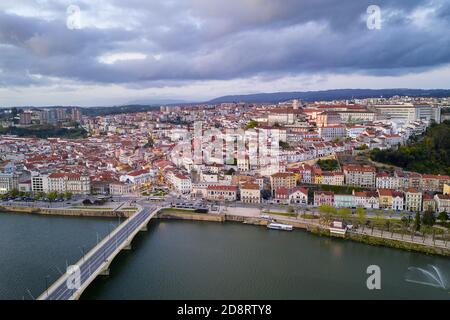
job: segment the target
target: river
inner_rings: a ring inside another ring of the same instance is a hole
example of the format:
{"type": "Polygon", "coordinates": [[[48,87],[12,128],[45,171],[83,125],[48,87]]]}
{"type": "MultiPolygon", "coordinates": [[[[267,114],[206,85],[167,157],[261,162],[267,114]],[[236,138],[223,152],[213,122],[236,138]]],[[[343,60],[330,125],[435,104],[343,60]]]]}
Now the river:
{"type": "MultiPolygon", "coordinates": [[[[139,234],[132,243],[133,250],[122,252],[111,265],[111,277],[99,277],[84,293],[81,299],[325,299],[450,299],[450,290],[446,279],[450,279],[450,259],[381,247],[376,247],[349,241],[316,236],[303,231],[288,232],[268,230],[262,227],[231,223],[197,222],[166,220],[155,220],[150,223],[148,231],[139,234]],[[404,277],[408,274],[409,279],[421,282],[437,283],[419,269],[408,273],[409,266],[433,271],[429,265],[436,267],[446,289],[406,281],[404,277]],[[369,276],[366,271],[371,264],[381,267],[381,290],[367,290],[366,281],[369,276]]],[[[50,275],[48,282],[54,281],[58,276],[57,267],[61,270],[81,257],[81,245],[87,250],[97,243],[97,234],[103,237],[117,220],[113,219],[50,217],[0,213],[0,299],[31,299],[28,288],[35,297],[45,289],[46,276],[50,275]]]]}

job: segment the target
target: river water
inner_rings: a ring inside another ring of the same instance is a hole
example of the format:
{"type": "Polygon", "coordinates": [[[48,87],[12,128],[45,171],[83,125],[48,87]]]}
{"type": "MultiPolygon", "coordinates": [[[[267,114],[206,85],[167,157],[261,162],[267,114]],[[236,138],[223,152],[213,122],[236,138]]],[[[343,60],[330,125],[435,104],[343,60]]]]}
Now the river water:
{"type": "MultiPolygon", "coordinates": [[[[111,277],[99,277],[83,294],[82,299],[321,299],[450,299],[450,259],[387,248],[370,246],[354,242],[317,236],[301,231],[288,232],[268,230],[266,228],[233,223],[226,223],[155,220],[150,223],[148,231],[139,234],[133,241],[133,250],[122,252],[111,265],[111,277]],[[381,269],[381,290],[367,290],[366,281],[369,276],[366,272],[369,265],[378,265],[381,269]],[[412,271],[407,272],[409,267],[422,268],[412,271]],[[409,282],[405,278],[422,283],[409,282]]],[[[98,233],[101,238],[117,223],[115,219],[48,217],[0,213],[0,299],[31,299],[27,289],[36,297],[45,289],[47,275],[49,284],[59,276],[56,266],[63,271],[66,265],[77,261],[81,255],[83,245],[86,251],[96,244],[98,233]]]]}

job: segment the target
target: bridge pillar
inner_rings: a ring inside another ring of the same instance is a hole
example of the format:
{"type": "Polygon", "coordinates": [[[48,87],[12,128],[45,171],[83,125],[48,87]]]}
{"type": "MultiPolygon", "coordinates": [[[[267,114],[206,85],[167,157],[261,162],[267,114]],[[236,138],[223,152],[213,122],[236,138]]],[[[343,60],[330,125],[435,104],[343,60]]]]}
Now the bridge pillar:
{"type": "Polygon", "coordinates": [[[101,277],[102,276],[109,276],[110,274],[110,269],[108,268],[105,269],[100,272],[101,277]]]}
{"type": "Polygon", "coordinates": [[[143,226],[140,230],[142,232],[148,231],[147,225],[143,226]]]}

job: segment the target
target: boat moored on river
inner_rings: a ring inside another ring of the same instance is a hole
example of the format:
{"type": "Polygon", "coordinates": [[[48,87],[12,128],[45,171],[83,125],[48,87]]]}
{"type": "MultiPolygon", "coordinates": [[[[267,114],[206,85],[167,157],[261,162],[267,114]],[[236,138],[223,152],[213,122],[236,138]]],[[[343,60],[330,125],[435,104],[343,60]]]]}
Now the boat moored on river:
{"type": "Polygon", "coordinates": [[[267,225],[267,228],[270,229],[276,230],[291,231],[293,230],[293,226],[291,225],[276,223],[271,223],[267,225]]]}

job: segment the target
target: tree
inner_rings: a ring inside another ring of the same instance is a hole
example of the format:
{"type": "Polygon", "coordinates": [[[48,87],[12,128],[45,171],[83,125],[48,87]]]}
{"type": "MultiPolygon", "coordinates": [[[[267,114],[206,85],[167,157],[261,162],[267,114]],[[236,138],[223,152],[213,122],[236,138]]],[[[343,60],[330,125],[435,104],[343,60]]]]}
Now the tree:
{"type": "Polygon", "coordinates": [[[375,149],[370,152],[370,156],[372,160],[397,166],[409,171],[413,171],[421,173],[438,174],[450,174],[450,121],[445,121],[440,124],[432,124],[427,130],[424,136],[419,139],[412,136],[406,145],[399,145],[398,147],[387,150],[383,150],[375,149]]]}
{"type": "Polygon", "coordinates": [[[63,192],[59,194],[59,198],[64,199],[71,199],[73,195],[73,193],[69,191],[65,191],[67,192],[63,192]]]}
{"type": "Polygon", "coordinates": [[[384,217],[384,211],[382,210],[376,210],[375,213],[377,219],[380,220],[384,217]]]}
{"type": "Polygon", "coordinates": [[[391,218],[395,215],[396,212],[393,210],[389,210],[387,213],[390,219],[391,218]]]}
{"type": "Polygon", "coordinates": [[[406,227],[409,225],[409,221],[407,217],[406,216],[402,216],[401,219],[403,226],[406,227]]]}
{"type": "Polygon", "coordinates": [[[369,149],[370,148],[366,145],[368,144],[363,144],[361,145],[356,148],[355,149],[360,151],[369,149]]]}
{"type": "Polygon", "coordinates": [[[54,191],[47,193],[46,198],[47,196],[47,198],[50,202],[54,202],[57,198],[58,197],[58,193],[54,191]]]}
{"type": "Polygon", "coordinates": [[[279,144],[280,148],[284,149],[284,150],[289,148],[290,147],[288,143],[284,141],[279,141],[279,144]]]}
{"type": "Polygon", "coordinates": [[[249,120],[251,121],[247,124],[246,128],[247,130],[249,129],[253,129],[258,126],[258,122],[255,120],[249,120]]]}
{"type": "Polygon", "coordinates": [[[322,170],[329,171],[334,171],[338,169],[339,165],[337,160],[331,159],[323,160],[319,159],[317,163],[322,170]]]}
{"type": "Polygon", "coordinates": [[[338,215],[342,217],[344,220],[349,218],[348,217],[351,215],[351,210],[347,208],[342,208],[344,209],[341,209],[337,211],[338,215]]]}
{"type": "Polygon", "coordinates": [[[226,175],[233,175],[235,173],[235,169],[234,168],[230,168],[226,173],[226,175]]]}
{"type": "Polygon", "coordinates": [[[433,212],[429,210],[428,210],[423,214],[422,219],[422,223],[426,226],[430,226],[430,227],[434,225],[436,221],[436,218],[433,212]]]}
{"type": "Polygon", "coordinates": [[[43,194],[40,192],[38,192],[34,194],[34,200],[36,200],[36,201],[41,199],[43,198],[43,194]]]}
{"type": "Polygon", "coordinates": [[[356,213],[361,223],[365,223],[364,222],[366,219],[366,213],[364,208],[360,207],[359,206],[356,210],[356,213]]]}
{"type": "Polygon", "coordinates": [[[444,212],[440,212],[438,216],[438,219],[442,222],[446,222],[448,219],[448,215],[447,213],[443,211],[444,212]]]}
{"type": "Polygon", "coordinates": [[[319,214],[328,218],[331,216],[336,214],[337,212],[337,210],[333,207],[326,205],[322,205],[318,207],[319,213],[319,214]]]}
{"type": "Polygon", "coordinates": [[[414,224],[416,232],[417,231],[419,231],[421,226],[421,219],[420,214],[418,211],[415,216],[414,224]]]}
{"type": "Polygon", "coordinates": [[[15,197],[19,196],[19,191],[16,189],[12,189],[9,193],[11,197],[15,197]]]}

